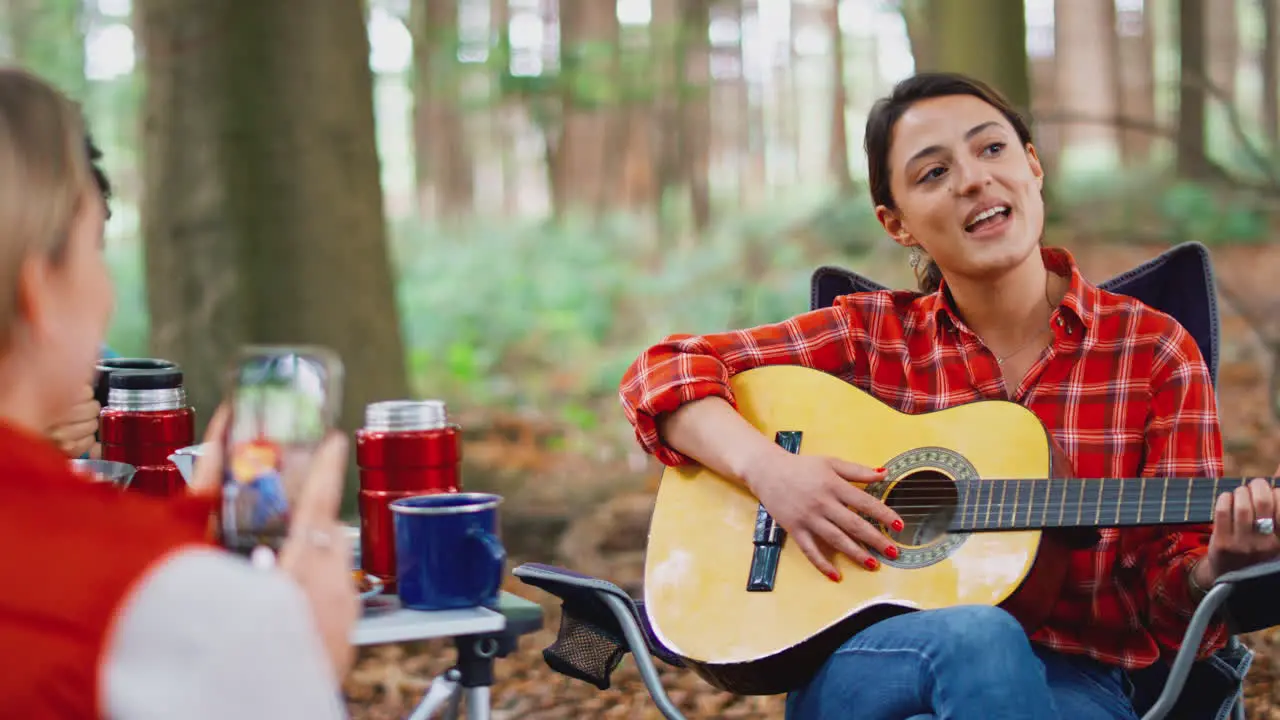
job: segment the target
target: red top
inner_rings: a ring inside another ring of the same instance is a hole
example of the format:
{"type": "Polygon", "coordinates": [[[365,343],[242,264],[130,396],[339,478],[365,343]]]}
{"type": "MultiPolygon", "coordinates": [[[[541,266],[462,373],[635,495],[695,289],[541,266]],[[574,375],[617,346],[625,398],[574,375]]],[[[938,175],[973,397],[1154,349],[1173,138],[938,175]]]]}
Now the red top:
{"type": "MultiPolygon", "coordinates": [[[[899,290],[842,295],[833,305],[773,325],[703,336],[672,335],[643,353],[627,371],[620,387],[621,402],[641,445],[668,466],[690,462],[660,441],[654,418],[696,399],[716,395],[734,402],[727,380],[735,373],[763,365],[801,365],[836,375],[903,412],[924,413],[982,399],[1011,399],[1033,410],[1066,454],[1079,477],[1220,477],[1223,471],[1221,436],[1212,381],[1195,341],[1174,319],[1131,298],[1102,291],[1084,280],[1067,250],[1047,249],[1042,253],[1049,270],[1070,278],[1069,290],[1050,320],[1054,339],[1010,398],[995,356],[962,321],[942,291],[927,295],[899,290]]],[[[1176,652],[1195,605],[1188,586],[1188,567],[1207,552],[1210,525],[1104,529],[1095,548],[1073,551],[1063,591],[1044,625],[1031,638],[1062,652],[1085,654],[1132,670],[1152,665],[1162,653],[1176,652]]],[[[1203,657],[1222,646],[1227,635],[1223,624],[1213,624],[1200,649],[1203,657]]]]}
{"type": "Polygon", "coordinates": [[[0,700],[6,716],[31,720],[101,717],[103,657],[114,621],[136,582],[161,560],[179,548],[207,544],[211,501],[188,497],[158,499],[135,493],[124,493],[107,483],[91,483],[72,473],[66,457],[45,439],[0,421],[0,588],[0,700]]]}

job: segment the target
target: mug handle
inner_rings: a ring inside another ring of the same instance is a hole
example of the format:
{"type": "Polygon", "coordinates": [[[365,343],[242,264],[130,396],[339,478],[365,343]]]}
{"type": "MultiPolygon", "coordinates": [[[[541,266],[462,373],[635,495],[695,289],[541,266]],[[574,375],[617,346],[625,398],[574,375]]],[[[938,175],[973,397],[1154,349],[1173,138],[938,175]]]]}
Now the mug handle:
{"type": "Polygon", "coordinates": [[[483,546],[494,565],[494,573],[480,595],[487,597],[497,592],[500,587],[504,572],[504,567],[507,556],[506,550],[496,536],[478,527],[470,527],[467,532],[468,537],[477,541],[483,546]]]}

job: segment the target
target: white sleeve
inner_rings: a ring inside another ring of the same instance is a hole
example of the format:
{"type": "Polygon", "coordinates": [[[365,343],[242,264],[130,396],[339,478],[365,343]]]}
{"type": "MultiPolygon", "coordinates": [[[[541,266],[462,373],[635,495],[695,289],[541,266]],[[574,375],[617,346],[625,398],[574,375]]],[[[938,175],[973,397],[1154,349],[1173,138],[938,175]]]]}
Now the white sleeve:
{"type": "Polygon", "coordinates": [[[306,599],[299,588],[279,572],[257,570],[239,558],[211,548],[177,552],[148,573],[121,609],[106,649],[102,704],[112,720],[147,720],[180,717],[190,720],[346,719],[345,707],[306,599]]]}

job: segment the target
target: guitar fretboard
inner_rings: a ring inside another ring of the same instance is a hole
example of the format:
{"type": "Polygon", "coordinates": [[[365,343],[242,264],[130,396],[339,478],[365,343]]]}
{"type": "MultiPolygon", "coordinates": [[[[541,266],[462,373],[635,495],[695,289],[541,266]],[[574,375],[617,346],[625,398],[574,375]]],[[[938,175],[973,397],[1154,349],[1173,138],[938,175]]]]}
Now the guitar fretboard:
{"type": "MultiPolygon", "coordinates": [[[[1018,530],[1052,528],[1195,524],[1211,523],[1216,497],[1248,483],[1251,478],[1134,478],[1074,479],[1003,479],[958,481],[959,505],[948,529],[954,532],[990,530],[1018,530]]],[[[1273,488],[1277,479],[1269,478],[1273,488]]]]}

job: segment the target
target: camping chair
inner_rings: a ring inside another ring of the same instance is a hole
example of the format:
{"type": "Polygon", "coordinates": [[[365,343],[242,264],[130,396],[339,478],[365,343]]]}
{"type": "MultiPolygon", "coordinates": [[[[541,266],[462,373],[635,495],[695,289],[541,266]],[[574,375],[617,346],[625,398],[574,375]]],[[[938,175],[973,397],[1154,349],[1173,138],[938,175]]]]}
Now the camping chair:
{"type": "MultiPolygon", "coordinates": [[[[1234,637],[1223,650],[1199,663],[1193,655],[1212,617],[1223,617],[1234,634],[1252,632],[1280,624],[1280,609],[1273,600],[1280,591],[1280,564],[1279,560],[1222,576],[1201,602],[1184,636],[1183,648],[1173,661],[1131,674],[1134,704],[1145,720],[1222,720],[1230,715],[1243,720],[1242,681],[1254,654],[1234,637]]],[[[633,599],[614,583],[548,565],[530,563],[514,568],[514,574],[524,582],[554,594],[562,600],[562,620],[556,640],[542,652],[551,669],[604,690],[610,687],[610,676],[628,651],[633,654],[644,685],[667,720],[684,720],[663,689],[652,656],[673,667],[683,667],[682,661],[654,637],[642,600],[633,599]]],[[[1198,243],[1183,243],[1142,265],[1101,284],[1101,288],[1134,297],[1177,318],[1197,342],[1216,384],[1219,330],[1216,293],[1207,249],[1198,243]]],[[[879,290],[883,287],[843,268],[823,267],[814,272],[811,283],[811,309],[830,306],[838,296],[855,292],[879,290]]]]}

